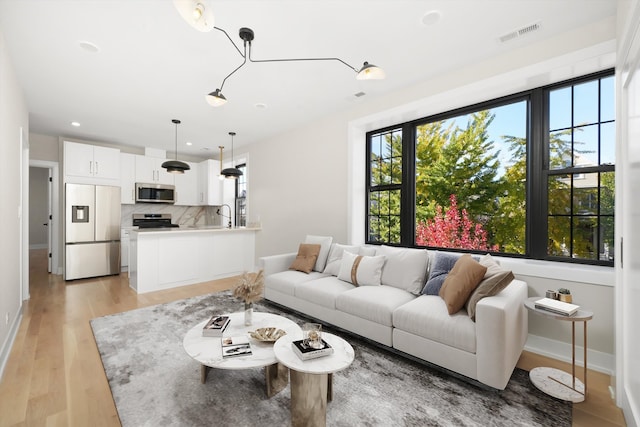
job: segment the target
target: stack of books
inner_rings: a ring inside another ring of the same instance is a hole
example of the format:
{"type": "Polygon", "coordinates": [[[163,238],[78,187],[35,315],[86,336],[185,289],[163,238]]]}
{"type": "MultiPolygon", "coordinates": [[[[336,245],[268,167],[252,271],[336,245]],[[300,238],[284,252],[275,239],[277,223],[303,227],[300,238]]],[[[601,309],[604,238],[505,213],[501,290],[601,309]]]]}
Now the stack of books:
{"type": "Polygon", "coordinates": [[[574,304],[568,303],[553,299],[547,298],[543,298],[536,300],[534,305],[536,309],[539,309],[551,312],[557,314],[568,316],[574,315],[578,310],[579,306],[574,304]]]}
{"type": "Polygon", "coordinates": [[[292,348],[295,354],[302,360],[308,360],[329,355],[333,353],[334,349],[325,341],[321,340],[322,344],[322,348],[316,348],[312,347],[305,342],[305,340],[298,340],[292,342],[292,348]]]}
{"type": "Polygon", "coordinates": [[[202,336],[207,337],[222,337],[223,333],[229,324],[230,318],[227,316],[214,315],[205,325],[202,332],[202,336]]]}
{"type": "Polygon", "coordinates": [[[235,337],[225,337],[221,340],[222,350],[222,354],[223,358],[242,356],[247,356],[252,355],[252,351],[251,346],[249,340],[247,336],[237,336],[235,337]]]}

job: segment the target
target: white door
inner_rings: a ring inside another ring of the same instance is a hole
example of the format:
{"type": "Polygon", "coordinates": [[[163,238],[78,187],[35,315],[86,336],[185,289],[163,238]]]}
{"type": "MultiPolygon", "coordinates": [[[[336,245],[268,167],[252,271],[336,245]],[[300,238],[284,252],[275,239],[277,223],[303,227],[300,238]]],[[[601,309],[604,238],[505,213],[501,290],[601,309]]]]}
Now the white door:
{"type": "Polygon", "coordinates": [[[52,169],[49,168],[48,171],[47,194],[47,257],[48,255],[47,269],[48,273],[52,273],[52,259],[53,247],[52,243],[53,237],[53,224],[52,220],[53,216],[53,205],[52,201],[53,193],[53,174],[52,169]]]}
{"type": "Polygon", "coordinates": [[[620,43],[622,52],[616,68],[619,100],[617,104],[619,110],[617,115],[620,146],[618,152],[622,169],[621,179],[616,175],[616,185],[620,184],[622,188],[620,202],[616,196],[616,215],[621,214],[622,218],[619,234],[622,239],[622,253],[618,256],[616,288],[616,360],[617,402],[623,409],[628,425],[640,425],[640,345],[637,329],[640,324],[640,260],[640,199],[637,194],[640,183],[640,34],[637,30],[640,25],[640,3],[636,2],[628,15],[632,18],[620,43]]]}

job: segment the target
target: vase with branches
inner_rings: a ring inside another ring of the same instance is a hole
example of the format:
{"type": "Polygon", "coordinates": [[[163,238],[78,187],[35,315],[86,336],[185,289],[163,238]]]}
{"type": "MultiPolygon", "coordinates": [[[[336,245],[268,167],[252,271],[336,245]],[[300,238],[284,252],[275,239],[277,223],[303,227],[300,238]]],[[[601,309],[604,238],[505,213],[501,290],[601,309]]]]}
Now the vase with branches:
{"type": "Polygon", "coordinates": [[[245,324],[248,326],[252,324],[253,303],[258,301],[263,297],[264,283],[264,275],[263,270],[260,270],[255,274],[245,272],[240,279],[233,291],[233,295],[244,302],[245,324]]]}

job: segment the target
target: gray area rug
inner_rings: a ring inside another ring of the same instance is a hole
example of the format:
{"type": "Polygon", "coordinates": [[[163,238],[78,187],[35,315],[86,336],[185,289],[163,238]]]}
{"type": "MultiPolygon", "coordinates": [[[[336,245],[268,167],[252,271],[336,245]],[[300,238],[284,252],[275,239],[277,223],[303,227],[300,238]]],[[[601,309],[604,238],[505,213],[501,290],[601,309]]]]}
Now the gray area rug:
{"type": "MultiPolygon", "coordinates": [[[[289,402],[290,396],[289,386],[269,400],[265,394],[263,369],[251,369],[242,371],[212,370],[205,385],[200,383],[200,365],[186,354],[182,346],[183,336],[192,326],[216,313],[240,311],[242,304],[227,291],[92,319],[91,324],[122,426],[290,426],[289,402]]],[[[529,381],[527,372],[516,369],[506,389],[500,392],[486,389],[429,366],[409,360],[349,334],[326,328],[348,340],[355,349],[355,361],[349,368],[334,375],[334,398],[327,406],[327,426],[571,426],[571,404],[557,400],[537,390],[529,381]]],[[[257,304],[255,310],[282,314],[302,325],[304,320],[263,301],[257,304]]]]}

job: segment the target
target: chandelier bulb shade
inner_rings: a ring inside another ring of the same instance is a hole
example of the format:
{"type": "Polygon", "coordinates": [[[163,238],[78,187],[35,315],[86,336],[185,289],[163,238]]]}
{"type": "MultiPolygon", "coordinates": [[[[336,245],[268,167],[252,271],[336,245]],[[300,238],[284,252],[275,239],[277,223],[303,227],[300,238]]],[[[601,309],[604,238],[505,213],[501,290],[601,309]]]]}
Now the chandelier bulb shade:
{"type": "Polygon", "coordinates": [[[190,170],[190,166],[186,163],[177,160],[177,146],[178,142],[177,133],[177,128],[181,121],[173,118],[172,122],[175,126],[175,160],[169,160],[162,163],[161,167],[165,168],[169,173],[179,174],[183,174],[186,170],[190,170]]]}
{"type": "MultiPolygon", "coordinates": [[[[243,175],[242,171],[234,167],[230,167],[222,170],[221,173],[224,177],[228,178],[237,179],[241,176],[243,175]]],[[[233,146],[234,147],[233,141],[236,134],[235,132],[228,132],[231,137],[232,160],[232,166],[234,162],[233,146]]]]}
{"type": "Polygon", "coordinates": [[[220,89],[216,89],[215,91],[210,93],[206,96],[206,100],[208,104],[214,107],[218,107],[223,105],[226,104],[227,100],[223,94],[222,93],[220,89]]]}
{"type": "Polygon", "coordinates": [[[364,61],[363,67],[357,72],[356,80],[380,80],[386,77],[385,71],[380,68],[374,65],[364,61]]]}
{"type": "Polygon", "coordinates": [[[201,32],[208,32],[214,29],[214,20],[213,9],[210,3],[210,0],[173,0],[174,5],[183,19],[192,27],[201,32]]]}

